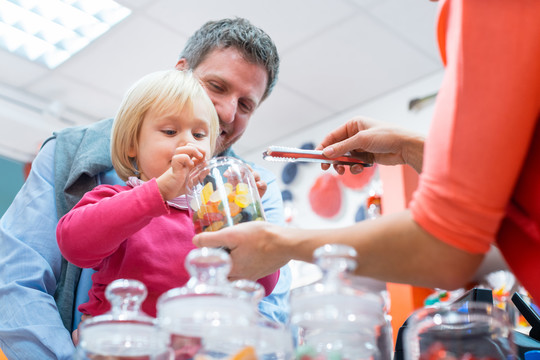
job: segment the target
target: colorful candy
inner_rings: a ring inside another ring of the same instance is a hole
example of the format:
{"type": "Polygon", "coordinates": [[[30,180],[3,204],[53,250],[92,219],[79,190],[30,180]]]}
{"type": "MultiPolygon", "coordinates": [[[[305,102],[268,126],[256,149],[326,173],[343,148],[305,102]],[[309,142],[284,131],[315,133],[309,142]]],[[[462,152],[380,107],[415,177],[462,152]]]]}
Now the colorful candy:
{"type": "Polygon", "coordinates": [[[202,204],[206,204],[209,201],[210,197],[213,193],[214,192],[213,185],[211,182],[208,182],[203,188],[201,192],[201,200],[202,204]]]}
{"type": "Polygon", "coordinates": [[[195,227],[195,232],[198,233],[205,231],[216,231],[224,227],[231,226],[240,223],[255,220],[264,220],[263,212],[257,194],[250,187],[247,183],[237,181],[234,185],[228,182],[223,184],[219,188],[211,182],[206,183],[199,192],[198,191],[190,201],[190,206],[193,211],[193,220],[195,227]]]}
{"type": "MultiPolygon", "coordinates": [[[[226,360],[256,360],[258,359],[255,348],[252,346],[246,346],[236,353],[228,357],[224,359],[226,360]]],[[[217,359],[217,358],[207,355],[201,355],[197,354],[196,356],[195,354],[194,360],[210,360],[217,359]]],[[[219,357],[219,359],[223,359],[223,357],[219,357]]]]}
{"type": "Polygon", "coordinates": [[[235,204],[242,208],[245,208],[251,204],[251,200],[249,194],[237,194],[234,200],[235,204]]]}
{"type": "MultiPolygon", "coordinates": [[[[496,356],[498,353],[493,356],[478,356],[469,352],[464,351],[464,349],[456,349],[459,354],[456,354],[446,348],[442,342],[435,342],[429,346],[429,348],[424,351],[420,354],[419,360],[497,360],[496,356]]],[[[495,345],[494,349],[497,347],[495,345]]],[[[482,345],[481,343],[478,345],[482,345]]]]}

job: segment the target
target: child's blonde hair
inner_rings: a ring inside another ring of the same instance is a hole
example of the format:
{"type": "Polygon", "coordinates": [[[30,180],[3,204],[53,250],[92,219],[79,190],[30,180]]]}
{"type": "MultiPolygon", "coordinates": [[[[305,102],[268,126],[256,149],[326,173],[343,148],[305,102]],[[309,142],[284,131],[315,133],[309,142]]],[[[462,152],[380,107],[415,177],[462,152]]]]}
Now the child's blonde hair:
{"type": "Polygon", "coordinates": [[[138,149],[138,138],[144,117],[151,108],[159,112],[166,110],[173,105],[178,107],[179,111],[186,106],[192,108],[194,101],[199,100],[208,106],[210,115],[210,133],[211,155],[213,155],[219,130],[219,120],[213,104],[200,83],[190,70],[181,71],[175,69],[151,73],[145,76],[138,81],[128,90],[123,99],[114,121],[111,138],[111,157],[112,163],[119,177],[125,181],[131,176],[138,176],[137,165],[134,158],[128,156],[129,149],[138,149]]]}

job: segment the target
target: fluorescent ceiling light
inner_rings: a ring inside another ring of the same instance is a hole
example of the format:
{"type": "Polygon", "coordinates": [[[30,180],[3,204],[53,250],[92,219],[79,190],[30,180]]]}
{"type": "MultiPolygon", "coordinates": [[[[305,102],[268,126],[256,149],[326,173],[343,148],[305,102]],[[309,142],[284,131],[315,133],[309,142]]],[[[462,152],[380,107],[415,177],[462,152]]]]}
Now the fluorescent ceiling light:
{"type": "Polygon", "coordinates": [[[44,65],[51,69],[56,67],[109,30],[113,26],[131,14],[131,10],[118,4],[112,0],[0,0],[0,47],[25,58],[44,65]]]}

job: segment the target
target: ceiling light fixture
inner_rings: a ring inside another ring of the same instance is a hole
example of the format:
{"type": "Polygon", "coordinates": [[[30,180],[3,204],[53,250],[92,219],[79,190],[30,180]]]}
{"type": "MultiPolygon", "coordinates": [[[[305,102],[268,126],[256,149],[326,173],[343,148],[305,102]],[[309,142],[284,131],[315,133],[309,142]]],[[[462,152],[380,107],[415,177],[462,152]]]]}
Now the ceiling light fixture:
{"type": "Polygon", "coordinates": [[[0,0],[0,47],[25,58],[44,65],[51,69],[55,68],[103,34],[116,24],[130,15],[131,10],[111,0],[0,0]]]}

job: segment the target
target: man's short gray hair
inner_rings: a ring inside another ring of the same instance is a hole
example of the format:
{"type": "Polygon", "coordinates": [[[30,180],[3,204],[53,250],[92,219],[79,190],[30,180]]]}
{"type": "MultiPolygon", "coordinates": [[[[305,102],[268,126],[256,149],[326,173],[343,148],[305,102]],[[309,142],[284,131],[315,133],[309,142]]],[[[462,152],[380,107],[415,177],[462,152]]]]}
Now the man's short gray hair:
{"type": "Polygon", "coordinates": [[[207,55],[214,50],[232,47],[240,52],[246,61],[255,64],[262,65],[266,70],[268,77],[268,82],[265,91],[261,100],[266,99],[271,92],[277,81],[280,61],[276,46],[270,37],[261,29],[250,23],[247,19],[241,18],[233,18],[207,22],[189,38],[179,58],[185,58],[188,64],[191,69],[195,69],[200,63],[204,61],[207,55]]]}

